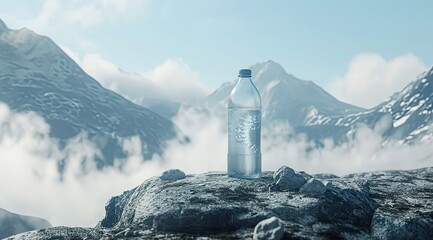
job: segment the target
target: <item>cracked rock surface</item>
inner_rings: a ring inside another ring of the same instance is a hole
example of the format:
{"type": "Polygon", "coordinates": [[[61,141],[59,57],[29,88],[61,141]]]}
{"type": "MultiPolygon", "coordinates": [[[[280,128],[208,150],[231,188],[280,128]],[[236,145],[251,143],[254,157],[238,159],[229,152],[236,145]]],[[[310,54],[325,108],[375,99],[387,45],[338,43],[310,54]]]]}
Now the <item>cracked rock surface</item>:
{"type": "Polygon", "coordinates": [[[59,228],[36,231],[14,236],[10,239],[47,239],[70,233],[88,235],[88,239],[98,238],[109,239],[138,239],[143,238],[166,239],[182,239],[187,238],[222,239],[227,238],[252,239],[255,227],[261,221],[274,217],[280,218],[284,226],[283,239],[291,238],[300,239],[428,239],[433,231],[433,167],[407,171],[388,171],[354,174],[342,177],[326,174],[309,175],[305,173],[298,173],[285,168],[283,174],[266,171],[260,179],[248,180],[229,178],[223,172],[214,172],[192,175],[176,180],[163,180],[158,177],[150,178],[137,187],[111,199],[106,206],[106,217],[94,228],[59,228]],[[283,176],[295,177],[297,188],[283,187],[291,185],[283,176]],[[310,185],[298,186],[300,181],[310,185]]]}

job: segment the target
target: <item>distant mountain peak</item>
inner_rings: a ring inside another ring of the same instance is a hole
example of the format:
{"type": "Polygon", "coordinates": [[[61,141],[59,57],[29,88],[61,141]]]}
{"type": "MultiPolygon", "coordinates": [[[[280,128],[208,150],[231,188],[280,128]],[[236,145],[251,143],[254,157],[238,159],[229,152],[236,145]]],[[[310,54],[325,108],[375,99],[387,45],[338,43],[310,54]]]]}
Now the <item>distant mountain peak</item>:
{"type": "Polygon", "coordinates": [[[251,68],[253,72],[253,76],[259,77],[258,76],[265,73],[270,72],[273,74],[286,74],[287,76],[287,73],[283,67],[278,63],[272,60],[267,60],[266,62],[258,63],[252,66],[251,68]]]}
{"type": "MultiPolygon", "coordinates": [[[[299,79],[292,75],[287,73],[281,65],[271,60],[268,60],[251,66],[253,80],[262,97],[263,119],[269,123],[279,122],[288,123],[293,127],[303,126],[307,123],[311,122],[311,118],[315,117],[317,121],[322,121],[325,117],[345,115],[349,113],[355,113],[365,110],[339,101],[313,82],[299,79]]],[[[228,84],[224,84],[218,89],[208,96],[203,105],[215,109],[223,116],[226,111],[227,100],[233,87],[236,83],[236,80],[228,84]]]]}
{"type": "Polygon", "coordinates": [[[27,28],[27,27],[23,27],[17,30],[17,31],[21,33],[22,34],[31,35],[35,35],[42,36],[36,33],[30,29],[27,28]]]}
{"type": "MultiPolygon", "coordinates": [[[[17,30],[13,30],[6,28],[8,32],[4,32],[1,37],[3,41],[4,41],[13,46],[22,49],[34,49],[34,44],[45,42],[47,42],[47,37],[40,35],[39,35],[33,31],[25,27],[24,27],[17,30]]],[[[1,25],[0,28],[1,30],[1,25]]],[[[54,45],[56,44],[51,44],[54,45]]]]}
{"type": "Polygon", "coordinates": [[[281,68],[283,68],[280,64],[270,59],[266,61],[265,60],[264,65],[269,66],[281,68]]]}

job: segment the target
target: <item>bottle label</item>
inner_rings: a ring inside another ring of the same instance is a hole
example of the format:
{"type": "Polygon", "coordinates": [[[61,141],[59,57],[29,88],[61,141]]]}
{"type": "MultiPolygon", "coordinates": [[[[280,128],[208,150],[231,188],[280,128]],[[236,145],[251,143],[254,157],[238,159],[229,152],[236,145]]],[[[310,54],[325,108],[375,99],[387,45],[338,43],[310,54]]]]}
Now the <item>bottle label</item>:
{"type": "Polygon", "coordinates": [[[261,110],[239,109],[229,109],[228,124],[229,149],[229,153],[240,154],[254,154],[260,152],[261,110]]]}

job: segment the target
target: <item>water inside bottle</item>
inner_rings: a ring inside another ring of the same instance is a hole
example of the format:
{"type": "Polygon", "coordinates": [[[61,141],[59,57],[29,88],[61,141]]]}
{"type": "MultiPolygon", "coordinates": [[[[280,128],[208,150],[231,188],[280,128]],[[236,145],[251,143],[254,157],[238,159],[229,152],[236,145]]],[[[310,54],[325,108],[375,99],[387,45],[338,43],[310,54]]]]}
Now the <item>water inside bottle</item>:
{"type": "Polygon", "coordinates": [[[228,110],[228,137],[229,141],[228,146],[228,174],[231,177],[246,178],[256,178],[260,177],[261,171],[260,130],[261,132],[261,110],[246,108],[234,108],[228,110]]]}

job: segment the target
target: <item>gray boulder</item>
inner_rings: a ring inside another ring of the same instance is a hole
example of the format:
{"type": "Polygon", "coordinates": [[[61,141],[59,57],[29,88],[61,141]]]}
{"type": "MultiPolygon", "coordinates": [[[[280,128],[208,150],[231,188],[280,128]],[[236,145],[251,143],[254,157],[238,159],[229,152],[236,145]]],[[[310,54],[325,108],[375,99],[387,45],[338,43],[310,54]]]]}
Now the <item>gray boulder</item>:
{"type": "Polygon", "coordinates": [[[161,180],[179,180],[185,178],[186,176],[184,172],[178,169],[171,169],[162,173],[162,175],[160,177],[161,180]]]}
{"type": "Polygon", "coordinates": [[[306,182],[304,175],[306,175],[305,173],[303,174],[299,173],[295,173],[295,171],[289,167],[285,166],[284,166],[277,170],[274,174],[274,183],[271,184],[270,190],[273,191],[298,191],[306,182]]]}
{"type": "Polygon", "coordinates": [[[327,189],[324,184],[320,181],[314,178],[310,178],[300,189],[299,192],[303,193],[316,194],[323,194],[327,189]]]}
{"type": "Polygon", "coordinates": [[[279,240],[283,238],[284,232],[284,224],[279,218],[275,217],[270,217],[272,218],[266,219],[258,223],[255,228],[254,231],[253,239],[256,240],[279,240]]]}

